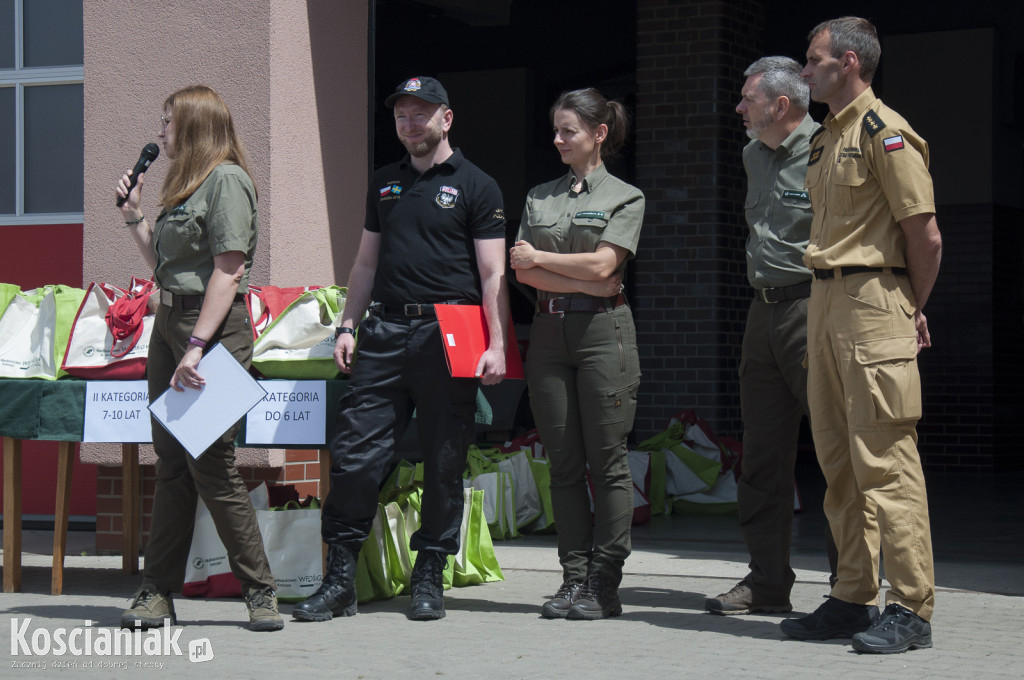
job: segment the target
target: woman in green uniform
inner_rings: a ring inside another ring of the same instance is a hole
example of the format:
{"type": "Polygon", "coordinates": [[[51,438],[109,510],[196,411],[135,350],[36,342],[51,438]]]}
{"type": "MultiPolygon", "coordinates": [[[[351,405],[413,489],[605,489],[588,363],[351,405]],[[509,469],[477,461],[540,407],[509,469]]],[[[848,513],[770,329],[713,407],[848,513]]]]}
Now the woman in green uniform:
{"type": "MultiPolygon", "coordinates": [[[[165,100],[160,139],[170,163],[160,195],[160,213],[152,229],[142,213],[140,201],[144,175],[129,193],[129,175],[123,176],[114,193],[127,199],[120,208],[127,227],[160,287],[160,300],[148,353],[147,376],[151,402],[167,389],[201,389],[205,382],[196,367],[205,352],[219,342],[246,368],[252,359],[253,337],[243,299],[257,239],[257,192],[247,166],[247,157],[224,99],[208,86],[196,85],[177,91],[165,100]]],[[[196,459],[155,421],[152,427],[157,477],[150,538],[146,548],[143,581],[121,619],[121,627],[157,627],[176,620],[170,592],[181,592],[193,531],[197,500],[201,496],[210,513],[227,552],[232,571],[242,585],[252,630],[269,631],[282,629],[273,580],[251,502],[235,464],[234,447],[237,423],[196,459]]]]}
{"type": "Polygon", "coordinates": [[[643,193],[609,174],[602,161],[614,154],[627,138],[628,119],[620,102],[606,100],[597,90],[590,88],[563,93],[551,108],[555,146],[570,171],[564,176],[533,188],[528,195],[516,244],[510,250],[510,260],[518,280],[537,289],[538,300],[527,358],[527,376],[531,406],[551,467],[551,494],[564,580],[555,597],[543,604],[542,615],[549,618],[598,619],[622,613],[618,592],[624,561],[629,554],[634,492],[627,460],[627,436],[633,425],[640,374],[636,338],[631,312],[620,290],[627,259],[635,256],[644,210],[643,193]],[[588,464],[593,488],[593,523],[586,475],[588,464]]]}

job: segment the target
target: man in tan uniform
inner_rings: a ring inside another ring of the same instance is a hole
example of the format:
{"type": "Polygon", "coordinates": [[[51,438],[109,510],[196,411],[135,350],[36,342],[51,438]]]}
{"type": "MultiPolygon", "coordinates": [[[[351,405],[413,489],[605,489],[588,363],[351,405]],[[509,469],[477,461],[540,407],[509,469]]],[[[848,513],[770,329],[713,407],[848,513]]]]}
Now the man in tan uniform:
{"type": "Polygon", "coordinates": [[[828,599],[811,615],[781,622],[782,631],[793,638],[813,640],[852,636],[856,651],[891,653],[932,646],[930,623],[934,602],[934,577],[926,492],[917,444],[916,423],[921,415],[921,392],[916,353],[931,344],[923,309],[934,283],[942,256],[926,144],[900,116],[877,99],[870,85],[881,52],[875,28],[865,19],[846,17],[822,23],[811,31],[804,74],[814,100],[827,103],[830,109],[820,133],[811,140],[806,183],[814,214],[805,262],[814,272],[808,315],[808,399],[816,452],[828,485],[824,505],[839,552],[838,579],[828,599]],[[890,584],[884,612],[877,614],[879,552],[890,584]]]}

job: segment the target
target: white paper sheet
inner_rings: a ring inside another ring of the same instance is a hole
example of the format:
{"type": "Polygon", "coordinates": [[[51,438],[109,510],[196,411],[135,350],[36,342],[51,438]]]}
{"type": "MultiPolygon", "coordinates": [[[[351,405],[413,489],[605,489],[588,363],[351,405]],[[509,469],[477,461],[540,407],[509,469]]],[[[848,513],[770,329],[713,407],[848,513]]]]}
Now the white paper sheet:
{"type": "Polygon", "coordinates": [[[149,408],[158,421],[172,434],[193,457],[197,458],[216,440],[265,396],[266,392],[219,342],[200,361],[197,370],[207,383],[201,390],[186,388],[182,393],[169,388],[149,408]]]}
{"type": "Polygon", "coordinates": [[[145,380],[137,381],[88,381],[86,385],[86,397],[83,434],[83,442],[148,443],[152,441],[151,420],[147,409],[148,401],[148,386],[145,380]]]}

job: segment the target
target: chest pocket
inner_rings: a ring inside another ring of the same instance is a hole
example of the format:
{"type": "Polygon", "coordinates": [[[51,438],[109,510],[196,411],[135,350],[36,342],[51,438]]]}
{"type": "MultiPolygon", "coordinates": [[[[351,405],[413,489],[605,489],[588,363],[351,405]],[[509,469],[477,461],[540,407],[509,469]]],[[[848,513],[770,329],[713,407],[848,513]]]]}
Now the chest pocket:
{"type": "Polygon", "coordinates": [[[861,159],[848,159],[836,165],[834,177],[835,193],[833,197],[833,208],[836,215],[849,216],[854,214],[854,206],[858,203],[857,199],[869,177],[869,172],[866,164],[861,159]]]}

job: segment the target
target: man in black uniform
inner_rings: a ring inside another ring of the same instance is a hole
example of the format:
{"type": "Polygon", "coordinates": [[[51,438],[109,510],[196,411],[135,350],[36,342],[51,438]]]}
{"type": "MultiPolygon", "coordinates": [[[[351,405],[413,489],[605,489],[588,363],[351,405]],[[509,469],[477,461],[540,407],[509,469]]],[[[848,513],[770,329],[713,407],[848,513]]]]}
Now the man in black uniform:
{"type": "Polygon", "coordinates": [[[418,552],[411,579],[411,619],[430,620],[445,617],[442,578],[448,555],[458,552],[463,503],[462,475],[472,439],[478,382],[494,385],[503,379],[509,310],[505,276],[505,224],[501,194],[496,182],[449,145],[448,135],[453,119],[446,90],[434,78],[422,77],[405,80],[384,102],[394,109],[397,136],[409,153],[402,161],[378,169],[370,181],[364,230],[348,284],[348,294],[334,353],[339,369],[352,377],[340,402],[336,430],[331,442],[331,487],[323,509],[322,536],[329,549],[327,567],[320,589],[292,611],[299,621],[323,621],[356,613],[355,571],[359,549],[369,532],[377,506],[378,489],[390,467],[393,452],[416,408],[419,442],[425,465],[420,529],[411,537],[411,548],[418,552]],[[450,377],[438,325],[432,306],[436,303],[482,304],[491,343],[477,364],[476,379],[450,377]]]}

